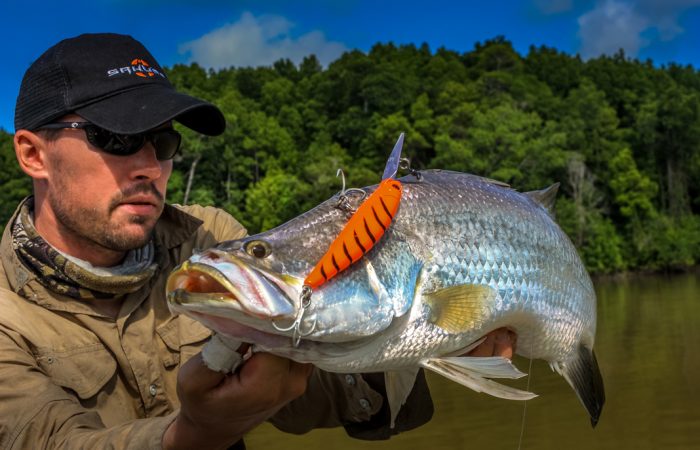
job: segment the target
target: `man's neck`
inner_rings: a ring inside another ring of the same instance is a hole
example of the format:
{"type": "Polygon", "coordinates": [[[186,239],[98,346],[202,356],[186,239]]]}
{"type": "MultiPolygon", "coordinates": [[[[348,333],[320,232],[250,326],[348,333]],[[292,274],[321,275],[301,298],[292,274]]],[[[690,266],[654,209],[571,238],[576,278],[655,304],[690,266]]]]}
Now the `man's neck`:
{"type": "Polygon", "coordinates": [[[35,204],[34,213],[34,227],[44,240],[56,249],[63,253],[88,262],[94,266],[101,267],[112,267],[118,265],[124,259],[126,252],[108,249],[90,240],[75,234],[72,230],[68,229],[60,223],[52,212],[46,208],[41,208],[40,205],[35,204]]]}

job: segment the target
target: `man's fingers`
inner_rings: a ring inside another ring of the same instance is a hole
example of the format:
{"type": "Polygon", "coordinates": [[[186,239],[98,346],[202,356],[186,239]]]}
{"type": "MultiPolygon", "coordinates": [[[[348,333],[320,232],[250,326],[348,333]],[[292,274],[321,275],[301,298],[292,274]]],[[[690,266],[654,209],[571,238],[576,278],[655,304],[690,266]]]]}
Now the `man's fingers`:
{"type": "Polygon", "coordinates": [[[267,353],[254,353],[243,365],[238,373],[241,385],[246,389],[254,390],[259,389],[269,390],[269,386],[277,386],[283,389],[288,385],[288,379],[292,378],[295,363],[288,359],[267,353]]]}
{"type": "Polygon", "coordinates": [[[494,341],[493,356],[501,356],[510,359],[512,359],[514,351],[515,338],[515,334],[511,331],[506,329],[500,329],[495,331],[494,341]]]}
{"type": "Polygon", "coordinates": [[[468,356],[477,357],[488,357],[494,355],[495,339],[494,332],[490,332],[492,333],[487,334],[485,340],[474,349],[468,353],[468,356]]]}
{"type": "Polygon", "coordinates": [[[515,353],[517,348],[517,335],[514,331],[509,329],[508,332],[508,333],[510,340],[513,353],[515,353]]]}
{"type": "Polygon", "coordinates": [[[252,382],[260,381],[265,383],[268,378],[280,376],[288,372],[290,360],[272,354],[260,352],[261,353],[254,353],[243,365],[240,369],[239,374],[243,384],[248,380],[252,382]]]}
{"type": "Polygon", "coordinates": [[[245,363],[238,373],[238,380],[242,390],[256,397],[256,406],[265,409],[275,409],[300,396],[305,392],[312,365],[297,363],[285,358],[266,353],[254,353],[245,363]]]}
{"type": "Polygon", "coordinates": [[[313,370],[313,364],[305,364],[292,362],[290,366],[290,375],[289,394],[294,398],[301,396],[305,392],[309,378],[313,370]]]}
{"type": "Polygon", "coordinates": [[[512,359],[514,353],[517,340],[517,336],[513,331],[506,328],[499,328],[487,334],[483,342],[469,353],[468,356],[477,357],[482,357],[499,356],[512,359]]]}
{"type": "Polygon", "coordinates": [[[178,375],[179,387],[187,393],[203,393],[209,391],[223,381],[226,375],[222,373],[213,371],[205,366],[200,352],[194,356],[181,367],[178,375]]]}

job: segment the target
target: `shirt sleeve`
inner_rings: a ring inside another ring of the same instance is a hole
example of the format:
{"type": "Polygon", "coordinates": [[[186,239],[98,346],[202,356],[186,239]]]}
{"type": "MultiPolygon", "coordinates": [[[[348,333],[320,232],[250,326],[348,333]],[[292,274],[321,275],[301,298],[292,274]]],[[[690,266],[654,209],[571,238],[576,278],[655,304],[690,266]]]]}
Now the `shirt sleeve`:
{"type": "Polygon", "coordinates": [[[282,431],[298,434],[305,433],[315,428],[322,428],[343,426],[350,437],[366,440],[378,440],[387,439],[396,434],[413,429],[426,423],[432,418],[433,406],[423,371],[419,371],[415,384],[406,402],[400,410],[394,429],[390,428],[390,414],[386,397],[383,373],[369,374],[339,374],[326,372],[315,368],[309,380],[307,390],[304,395],[288,404],[270,419],[271,423],[282,431]]]}
{"type": "Polygon", "coordinates": [[[239,239],[247,235],[247,230],[231,215],[222,209],[209,206],[202,206],[194,204],[185,206],[177,205],[179,209],[199,219],[203,222],[198,234],[197,241],[198,248],[205,248],[227,240],[239,239]]]}
{"type": "Polygon", "coordinates": [[[162,445],[162,436],[169,425],[175,418],[175,414],[162,417],[136,420],[108,428],[104,426],[98,414],[83,407],[73,395],[54,383],[39,367],[29,349],[24,346],[20,335],[0,327],[0,449],[140,449],[159,449],[162,445]]]}

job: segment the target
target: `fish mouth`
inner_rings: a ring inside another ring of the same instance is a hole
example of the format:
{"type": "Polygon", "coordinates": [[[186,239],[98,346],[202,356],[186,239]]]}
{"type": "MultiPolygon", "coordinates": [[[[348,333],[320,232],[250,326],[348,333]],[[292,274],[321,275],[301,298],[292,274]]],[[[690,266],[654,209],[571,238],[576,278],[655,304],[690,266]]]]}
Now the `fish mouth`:
{"type": "Polygon", "coordinates": [[[294,318],[297,307],[296,302],[299,290],[294,284],[294,278],[281,276],[260,268],[252,266],[238,258],[218,250],[209,250],[201,254],[195,255],[183,263],[171,273],[166,284],[167,299],[172,309],[188,311],[215,316],[240,319],[245,317],[258,319],[273,320],[294,318]]]}

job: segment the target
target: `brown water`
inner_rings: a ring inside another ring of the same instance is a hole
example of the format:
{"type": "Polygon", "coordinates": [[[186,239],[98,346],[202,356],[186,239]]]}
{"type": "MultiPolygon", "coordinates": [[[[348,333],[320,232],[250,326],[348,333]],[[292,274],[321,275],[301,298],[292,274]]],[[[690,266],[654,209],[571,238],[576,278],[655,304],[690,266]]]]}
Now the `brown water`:
{"type": "MultiPolygon", "coordinates": [[[[383,442],[367,442],[350,439],[342,430],[316,430],[304,436],[286,435],[269,425],[261,426],[246,438],[250,450],[279,448],[305,450],[370,448],[391,450],[464,449],[518,449],[522,430],[522,449],[700,449],[700,275],[669,276],[651,276],[621,281],[596,282],[599,309],[596,352],[605,382],[607,401],[597,428],[591,429],[587,415],[575,395],[562,378],[551,371],[546,363],[536,360],[530,372],[530,389],[541,396],[527,403],[524,429],[522,427],[524,404],[479,394],[436,375],[428,374],[436,411],[431,423],[383,442]]],[[[519,358],[514,363],[527,373],[529,361],[519,358]]],[[[513,384],[522,388],[526,387],[528,376],[513,384]]]]}

